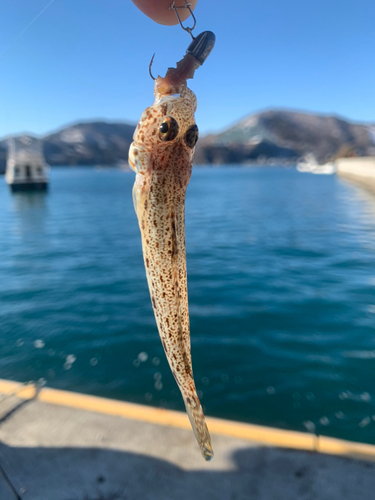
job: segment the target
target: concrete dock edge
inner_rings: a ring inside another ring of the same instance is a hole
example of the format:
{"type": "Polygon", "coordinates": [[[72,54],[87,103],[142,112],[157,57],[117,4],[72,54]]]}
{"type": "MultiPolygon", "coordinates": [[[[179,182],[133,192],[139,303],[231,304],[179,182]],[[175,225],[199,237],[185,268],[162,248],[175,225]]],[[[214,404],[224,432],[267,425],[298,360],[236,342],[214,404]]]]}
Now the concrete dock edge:
{"type": "MultiPolygon", "coordinates": [[[[72,392],[43,387],[39,389],[32,384],[26,384],[0,379],[0,394],[5,396],[12,395],[24,400],[35,399],[45,403],[94,412],[158,425],[183,429],[190,429],[190,424],[187,415],[180,412],[157,408],[72,392]]],[[[225,420],[211,417],[207,417],[207,423],[211,433],[251,441],[261,445],[316,452],[320,453],[366,460],[375,461],[375,445],[359,443],[305,433],[225,420]]]]}
{"type": "Polygon", "coordinates": [[[353,182],[370,191],[375,192],[375,157],[355,157],[353,158],[340,158],[335,161],[336,170],[338,175],[353,182]]]}

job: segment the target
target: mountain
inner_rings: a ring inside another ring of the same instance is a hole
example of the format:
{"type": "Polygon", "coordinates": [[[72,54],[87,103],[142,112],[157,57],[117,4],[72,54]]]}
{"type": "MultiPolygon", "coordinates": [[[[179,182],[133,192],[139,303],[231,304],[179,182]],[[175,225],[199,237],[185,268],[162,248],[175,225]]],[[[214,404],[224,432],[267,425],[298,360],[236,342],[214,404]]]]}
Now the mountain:
{"type": "Polygon", "coordinates": [[[55,133],[46,136],[42,138],[45,157],[48,164],[53,165],[112,165],[122,161],[127,161],[129,147],[132,141],[135,125],[131,125],[123,123],[95,122],[89,122],[85,123],[79,123],[65,128],[55,133]]]}
{"type": "MultiPolygon", "coordinates": [[[[40,138],[43,144],[43,149],[46,160],[51,166],[58,165],[113,165],[119,162],[127,162],[129,146],[132,141],[135,125],[122,123],[98,122],[84,122],[65,127],[58,131],[40,138]]],[[[8,141],[4,140],[0,142],[0,173],[5,170],[5,160],[8,141]]]]}
{"type": "MultiPolygon", "coordinates": [[[[345,150],[360,156],[375,155],[375,125],[367,124],[355,124],[338,117],[298,112],[278,110],[271,110],[248,116],[220,133],[203,136],[198,142],[195,155],[195,164],[264,163],[271,160],[291,163],[311,152],[321,164],[345,150]]],[[[41,138],[47,163],[51,165],[112,165],[127,161],[128,152],[135,126],[131,124],[95,121],[74,124],[41,138]]],[[[0,174],[5,168],[7,144],[4,139],[0,144],[0,174]]]]}
{"type": "Polygon", "coordinates": [[[336,155],[342,146],[350,146],[358,156],[375,155],[375,125],[357,124],[351,123],[338,117],[279,110],[271,110],[248,116],[223,132],[204,137],[198,143],[195,158],[196,163],[242,163],[272,159],[281,159],[287,161],[294,161],[311,152],[321,164],[336,155]]]}

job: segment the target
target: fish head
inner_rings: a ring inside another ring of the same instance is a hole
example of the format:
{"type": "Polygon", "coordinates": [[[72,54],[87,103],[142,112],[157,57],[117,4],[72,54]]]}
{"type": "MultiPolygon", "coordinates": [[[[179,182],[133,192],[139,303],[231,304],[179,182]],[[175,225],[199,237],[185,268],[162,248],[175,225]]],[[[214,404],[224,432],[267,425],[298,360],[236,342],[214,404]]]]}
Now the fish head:
{"type": "Polygon", "coordinates": [[[133,135],[133,142],[130,147],[129,156],[129,162],[130,168],[139,174],[143,175],[156,164],[162,168],[163,164],[169,164],[178,157],[184,160],[184,164],[191,164],[195,145],[198,139],[198,128],[195,122],[194,114],[197,107],[196,95],[186,86],[182,85],[178,94],[169,94],[165,95],[158,92],[156,87],[154,104],[144,111],[133,135]]]}

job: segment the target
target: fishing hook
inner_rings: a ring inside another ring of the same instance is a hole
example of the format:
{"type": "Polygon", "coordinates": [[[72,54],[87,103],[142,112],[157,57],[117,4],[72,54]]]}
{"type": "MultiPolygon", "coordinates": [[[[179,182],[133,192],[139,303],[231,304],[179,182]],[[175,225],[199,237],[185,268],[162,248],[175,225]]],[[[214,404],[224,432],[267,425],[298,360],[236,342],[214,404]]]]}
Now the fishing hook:
{"type": "MultiPolygon", "coordinates": [[[[184,6],[180,7],[175,7],[175,0],[172,3],[169,7],[169,9],[173,9],[175,12],[181,27],[191,35],[193,41],[190,44],[187,50],[187,54],[191,54],[197,61],[201,65],[202,65],[212,50],[215,43],[215,35],[210,31],[206,31],[201,33],[196,37],[193,36],[192,31],[196,26],[196,19],[191,9],[191,3],[185,2],[184,6]],[[194,21],[193,27],[184,27],[182,23],[177,10],[183,8],[187,8],[192,16],[194,21]]],[[[152,65],[154,60],[155,54],[154,54],[149,65],[149,73],[151,78],[155,81],[156,79],[152,74],[152,65]]]]}
{"type": "Polygon", "coordinates": [[[153,77],[152,72],[151,70],[155,55],[155,52],[152,57],[151,61],[149,65],[149,73],[151,77],[154,81],[156,80],[154,76],[153,77]]]}
{"type": "Polygon", "coordinates": [[[175,4],[175,0],[173,0],[173,1],[169,7],[169,9],[173,9],[182,28],[183,29],[189,33],[193,40],[194,40],[194,35],[193,37],[192,31],[196,26],[196,19],[191,8],[191,3],[187,2],[185,2],[184,6],[176,7],[175,4]],[[182,23],[178,13],[178,9],[183,9],[181,8],[186,8],[189,10],[190,14],[193,18],[194,24],[192,28],[188,27],[184,27],[182,23]]]}

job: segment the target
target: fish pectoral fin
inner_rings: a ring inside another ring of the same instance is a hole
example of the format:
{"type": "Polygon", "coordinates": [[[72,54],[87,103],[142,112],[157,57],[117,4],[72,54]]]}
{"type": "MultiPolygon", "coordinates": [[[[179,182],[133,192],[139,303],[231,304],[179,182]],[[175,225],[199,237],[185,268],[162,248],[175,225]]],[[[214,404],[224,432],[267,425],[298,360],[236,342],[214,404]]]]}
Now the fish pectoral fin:
{"type": "Polygon", "coordinates": [[[129,166],[135,173],[143,175],[147,172],[150,167],[151,163],[151,154],[147,147],[143,146],[136,145],[133,141],[130,146],[128,156],[128,160],[129,166]]]}
{"type": "Polygon", "coordinates": [[[133,185],[132,194],[133,201],[135,212],[138,218],[137,207],[137,200],[136,187],[136,183],[133,185]]]}

